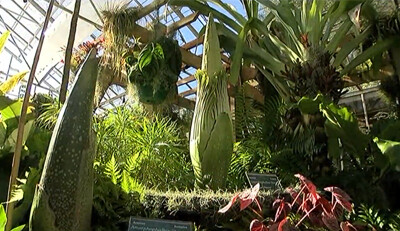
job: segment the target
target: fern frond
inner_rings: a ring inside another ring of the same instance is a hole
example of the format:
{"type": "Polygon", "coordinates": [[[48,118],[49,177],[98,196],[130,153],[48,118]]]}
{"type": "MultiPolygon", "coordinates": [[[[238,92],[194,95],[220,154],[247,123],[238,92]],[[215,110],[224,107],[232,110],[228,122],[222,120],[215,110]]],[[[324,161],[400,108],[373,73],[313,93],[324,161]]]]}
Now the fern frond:
{"type": "Polygon", "coordinates": [[[105,173],[111,180],[114,184],[116,184],[118,183],[120,178],[121,178],[121,171],[119,168],[119,166],[113,154],[111,158],[106,164],[105,167],[105,173]]]}
{"type": "Polygon", "coordinates": [[[122,190],[126,193],[130,193],[135,192],[141,194],[143,193],[143,186],[135,179],[125,170],[122,171],[121,186],[122,190]]]}
{"type": "Polygon", "coordinates": [[[262,109],[264,113],[264,118],[265,118],[263,131],[264,135],[264,137],[270,137],[272,134],[274,130],[278,125],[280,121],[280,117],[281,117],[283,113],[283,109],[282,108],[284,105],[283,99],[279,96],[277,95],[271,97],[267,99],[262,107],[262,109]]]}
{"type": "Polygon", "coordinates": [[[388,220],[384,214],[378,209],[372,206],[369,207],[363,204],[362,204],[357,212],[357,219],[364,222],[369,225],[373,226],[375,230],[376,229],[384,230],[385,222],[388,220]]]}
{"type": "Polygon", "coordinates": [[[125,170],[129,173],[131,173],[135,171],[135,169],[137,169],[139,162],[139,155],[137,152],[126,159],[126,161],[124,165],[124,170],[125,170]]]}

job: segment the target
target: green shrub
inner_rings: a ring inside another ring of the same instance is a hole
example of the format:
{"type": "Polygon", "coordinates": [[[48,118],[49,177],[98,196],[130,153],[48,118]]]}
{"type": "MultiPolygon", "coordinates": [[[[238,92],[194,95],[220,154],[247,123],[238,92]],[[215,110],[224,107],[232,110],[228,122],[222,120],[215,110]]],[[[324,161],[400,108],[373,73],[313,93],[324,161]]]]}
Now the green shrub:
{"type": "Polygon", "coordinates": [[[96,130],[98,139],[96,160],[99,164],[98,168],[101,172],[106,170],[106,164],[114,157],[116,162],[115,165],[122,170],[124,170],[144,186],[148,188],[156,188],[161,190],[174,189],[186,189],[192,187],[194,179],[187,146],[189,142],[180,135],[180,131],[176,123],[167,118],[161,118],[158,116],[149,116],[138,107],[125,107],[116,108],[114,111],[110,111],[104,118],[97,119],[96,130]]]}

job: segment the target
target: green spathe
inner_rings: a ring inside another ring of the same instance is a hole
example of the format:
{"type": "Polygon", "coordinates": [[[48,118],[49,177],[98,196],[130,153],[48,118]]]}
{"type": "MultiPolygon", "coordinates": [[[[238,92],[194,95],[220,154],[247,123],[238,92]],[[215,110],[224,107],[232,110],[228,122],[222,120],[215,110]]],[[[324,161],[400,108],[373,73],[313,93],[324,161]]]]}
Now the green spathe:
{"type": "Polygon", "coordinates": [[[197,99],[192,124],[190,138],[190,153],[196,179],[196,185],[203,188],[208,187],[212,189],[216,189],[224,187],[233,150],[233,130],[229,105],[229,99],[227,90],[228,84],[228,77],[222,69],[218,36],[212,15],[210,15],[206,30],[203,57],[202,70],[197,71],[196,76],[198,83],[197,99]]]}
{"type": "Polygon", "coordinates": [[[95,86],[98,70],[98,60],[96,57],[96,50],[92,50],[89,54],[79,73],[69,96],[60,113],[54,130],[52,136],[46,158],[42,175],[39,183],[36,189],[31,211],[29,227],[30,231],[85,231],[90,230],[91,214],[93,191],[93,164],[95,152],[94,143],[94,137],[91,129],[95,86]]]}

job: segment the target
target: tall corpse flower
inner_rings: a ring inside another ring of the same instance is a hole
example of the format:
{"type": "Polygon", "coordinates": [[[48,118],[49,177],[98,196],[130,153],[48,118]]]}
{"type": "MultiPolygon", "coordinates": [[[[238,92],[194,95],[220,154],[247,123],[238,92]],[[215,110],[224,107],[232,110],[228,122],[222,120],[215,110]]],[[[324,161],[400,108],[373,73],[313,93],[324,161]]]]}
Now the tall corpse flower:
{"type": "Polygon", "coordinates": [[[195,75],[198,81],[198,87],[196,104],[192,124],[190,138],[190,155],[194,170],[196,181],[196,185],[202,188],[208,187],[212,189],[218,189],[225,185],[227,175],[233,149],[233,129],[229,105],[229,99],[227,90],[228,82],[228,77],[222,67],[220,52],[220,46],[218,38],[218,34],[211,13],[206,28],[205,37],[203,46],[202,69],[197,71],[195,75]]]}

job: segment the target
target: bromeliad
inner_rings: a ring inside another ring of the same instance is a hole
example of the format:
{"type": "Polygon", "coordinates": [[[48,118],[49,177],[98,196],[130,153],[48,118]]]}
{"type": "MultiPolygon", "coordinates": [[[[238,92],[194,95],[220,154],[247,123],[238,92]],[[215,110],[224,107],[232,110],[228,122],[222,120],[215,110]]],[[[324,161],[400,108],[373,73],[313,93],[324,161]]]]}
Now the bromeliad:
{"type": "Polygon", "coordinates": [[[223,187],[225,183],[233,149],[233,129],[229,105],[229,99],[227,90],[228,82],[228,76],[222,68],[218,35],[213,19],[212,15],[210,14],[205,36],[203,48],[202,69],[197,71],[196,76],[198,83],[197,97],[190,138],[190,153],[196,179],[196,185],[203,188],[208,187],[212,189],[217,189],[223,187]]]}

